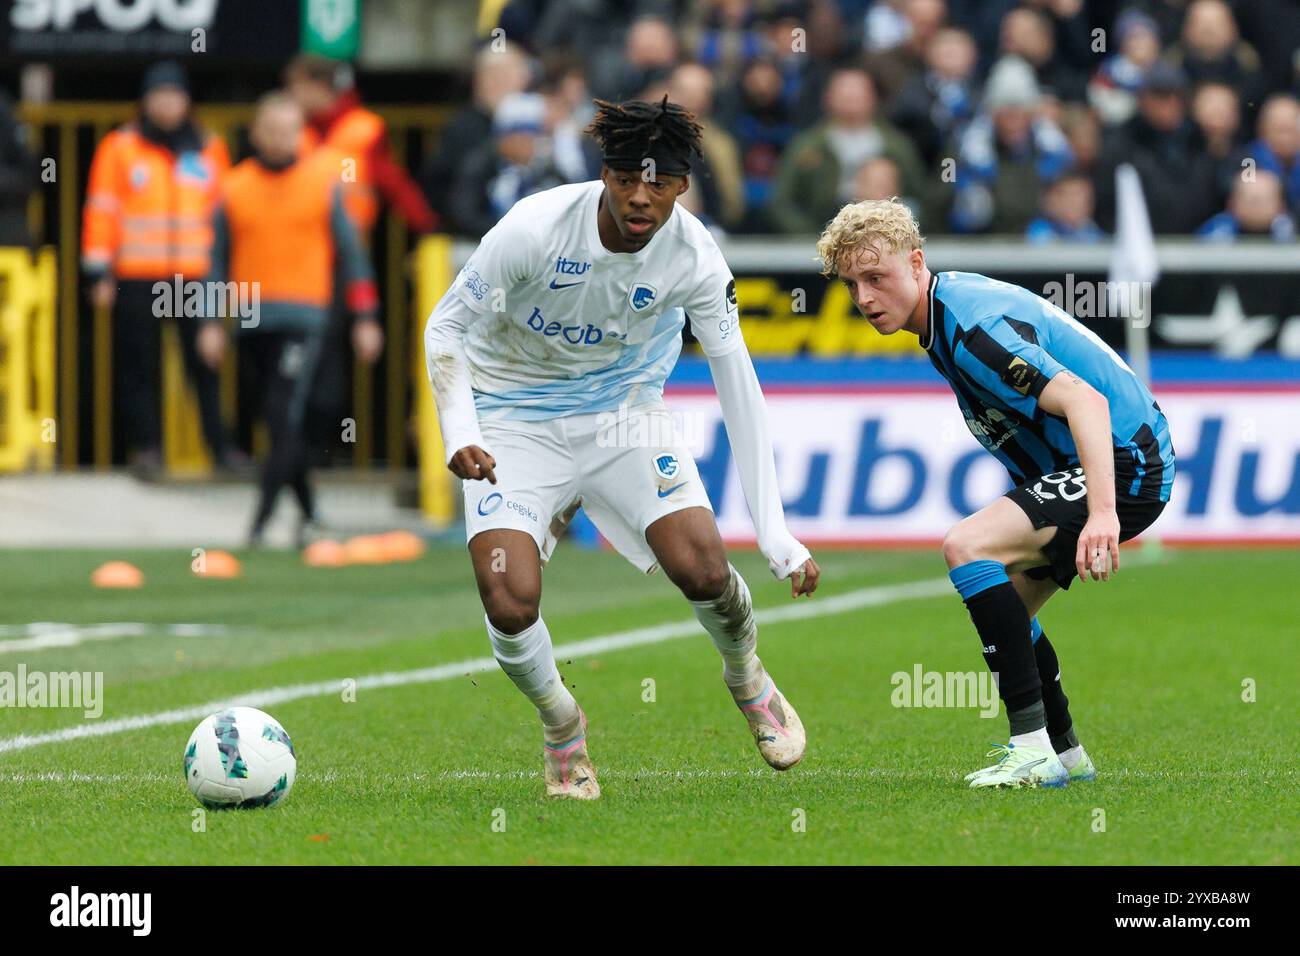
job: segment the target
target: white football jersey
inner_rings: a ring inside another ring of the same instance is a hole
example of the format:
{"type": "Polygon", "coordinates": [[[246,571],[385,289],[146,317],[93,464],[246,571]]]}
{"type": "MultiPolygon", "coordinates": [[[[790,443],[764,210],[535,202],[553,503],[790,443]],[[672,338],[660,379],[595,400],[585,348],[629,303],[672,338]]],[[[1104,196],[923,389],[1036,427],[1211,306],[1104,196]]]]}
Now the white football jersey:
{"type": "Polygon", "coordinates": [[[464,338],[476,408],[481,419],[539,420],[612,409],[660,399],[665,381],[678,358],[686,315],[706,354],[717,357],[741,346],[734,279],[712,236],[698,219],[679,205],[647,245],[635,253],[610,253],[599,240],[597,214],[604,186],[598,181],[555,187],[520,200],[484,237],[455,280],[453,291],[477,316],[464,338]]]}

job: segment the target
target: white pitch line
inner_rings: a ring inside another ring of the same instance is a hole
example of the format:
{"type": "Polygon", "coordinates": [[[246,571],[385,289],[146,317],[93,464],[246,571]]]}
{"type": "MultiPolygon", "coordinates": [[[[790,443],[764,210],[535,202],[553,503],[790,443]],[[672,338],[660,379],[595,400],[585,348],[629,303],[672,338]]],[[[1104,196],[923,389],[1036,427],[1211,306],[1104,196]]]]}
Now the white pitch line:
{"type": "MultiPolygon", "coordinates": [[[[240,705],[263,709],[291,701],[339,694],[344,686],[341,679],[253,690],[239,696],[181,708],[111,720],[99,720],[44,733],[0,738],[0,754],[48,744],[113,735],[139,729],[200,720],[214,712],[240,705]]],[[[755,611],[754,618],[759,625],[819,617],[907,600],[953,593],[947,577],[909,583],[860,589],[841,595],[755,611]]],[[[606,635],[555,646],[555,654],[558,659],[570,659],[703,634],[703,629],[694,618],[606,635]]],[[[442,681],[497,669],[495,658],[488,656],[413,670],[373,674],[354,679],[357,691],[442,681]]]]}
{"type": "Polygon", "coordinates": [[[161,625],[130,622],[115,622],[87,625],[79,625],[48,622],[38,622],[19,626],[0,626],[0,637],[13,633],[26,635],[18,638],[0,640],[0,654],[22,651],[33,651],[76,646],[85,642],[110,640],[122,637],[137,637],[154,633],[177,637],[194,637],[223,636],[226,632],[225,625],[197,624],[175,624],[161,625]]]}

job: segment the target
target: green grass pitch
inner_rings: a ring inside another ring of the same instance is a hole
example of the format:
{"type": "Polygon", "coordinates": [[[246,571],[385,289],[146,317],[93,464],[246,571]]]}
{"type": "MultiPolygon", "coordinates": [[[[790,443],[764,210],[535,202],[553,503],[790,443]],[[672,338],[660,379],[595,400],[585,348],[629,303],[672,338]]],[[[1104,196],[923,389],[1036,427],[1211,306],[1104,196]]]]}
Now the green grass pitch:
{"type": "MultiPolygon", "coordinates": [[[[546,572],[543,607],[565,676],[591,719],[590,742],[605,794],[595,805],[546,800],[540,793],[540,732],[535,713],[497,670],[376,688],[362,679],[485,657],[489,652],[466,552],[448,547],[405,565],[307,570],[292,553],[250,554],[239,581],[196,580],[188,552],[7,552],[0,564],[0,671],[92,670],[105,673],[105,722],[238,698],[251,690],[317,683],[341,688],[267,705],[296,741],[299,776],[288,802],[272,810],[209,812],[205,832],[193,832],[195,804],[181,778],[182,747],[198,718],[16,749],[5,743],[88,723],[78,711],[0,708],[0,864],[523,863],[1219,864],[1300,862],[1298,744],[1297,551],[1179,551],[1143,563],[1133,551],[1114,583],[1077,585],[1051,602],[1041,617],[1058,650],[1078,732],[1101,770],[1099,780],[1060,791],[970,792],[960,780],[1006,732],[1004,716],[982,720],[975,709],[893,707],[894,672],[984,670],[976,638],[936,553],[823,551],[823,588],[800,608],[835,612],[762,624],[759,652],[808,727],[809,750],[802,764],[782,775],[765,768],[721,682],[719,659],[703,632],[566,657],[566,643],[691,619],[688,607],[660,574],[644,580],[618,556],[564,545],[546,572]],[[13,648],[18,626],[41,620],[83,625],[140,621],[144,632],[42,649],[13,648]],[[117,556],[136,562],[148,579],[140,591],[96,592],[87,577],[98,563],[117,556]],[[876,588],[878,604],[836,609],[831,599],[876,588]],[[220,624],[224,630],[188,636],[166,626],[181,623],[220,624]],[[343,701],[343,679],[361,680],[355,702],[343,701]],[[909,582],[931,582],[920,594],[892,589],[909,582]],[[1242,700],[1247,678],[1255,684],[1255,701],[1242,700]]],[[[788,584],[775,583],[756,554],[734,555],[762,609],[790,606],[788,584]]]]}

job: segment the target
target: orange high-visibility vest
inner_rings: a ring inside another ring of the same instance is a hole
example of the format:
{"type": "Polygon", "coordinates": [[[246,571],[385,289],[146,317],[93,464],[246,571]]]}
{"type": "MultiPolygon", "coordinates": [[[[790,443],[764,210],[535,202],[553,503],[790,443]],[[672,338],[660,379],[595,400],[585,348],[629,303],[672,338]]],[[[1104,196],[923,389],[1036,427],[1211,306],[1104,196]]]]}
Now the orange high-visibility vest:
{"type": "Polygon", "coordinates": [[[211,216],[222,178],[230,167],[225,142],[205,133],[202,150],[178,155],[144,138],[133,123],[107,134],[95,151],[90,170],[82,236],[82,264],[97,271],[105,269],[120,279],[166,278],[176,274],[202,276],[208,271],[212,239],[211,216]]]}
{"type": "Polygon", "coordinates": [[[309,153],[323,146],[339,154],[340,169],[346,174],[355,171],[355,181],[350,181],[345,174],[343,179],[346,208],[360,235],[363,242],[368,242],[379,213],[379,203],[374,184],[370,158],[376,143],[384,137],[386,129],[383,118],[359,105],[349,110],[332,125],[323,140],[318,132],[309,126],[304,130],[303,149],[309,153]],[[348,170],[341,165],[349,160],[356,165],[348,170]]]}
{"type": "Polygon", "coordinates": [[[330,150],[321,150],[304,157],[283,172],[271,172],[253,157],[240,162],[227,176],[223,188],[222,207],[229,226],[230,265],[227,280],[243,283],[258,282],[262,302],[293,302],[325,307],[332,301],[335,247],[331,227],[334,192],[339,186],[339,157],[330,150]]]}

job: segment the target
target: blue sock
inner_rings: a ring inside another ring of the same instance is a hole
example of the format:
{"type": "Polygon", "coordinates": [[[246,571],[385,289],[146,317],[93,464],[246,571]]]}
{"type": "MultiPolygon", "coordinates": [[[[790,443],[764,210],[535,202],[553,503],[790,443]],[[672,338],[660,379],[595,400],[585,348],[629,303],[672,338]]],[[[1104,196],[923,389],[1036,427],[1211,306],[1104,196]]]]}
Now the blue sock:
{"type": "Polygon", "coordinates": [[[959,566],[950,570],[949,575],[950,579],[964,601],[985,590],[1003,583],[1010,583],[1004,566],[997,562],[989,559],[982,559],[959,566]]]}

